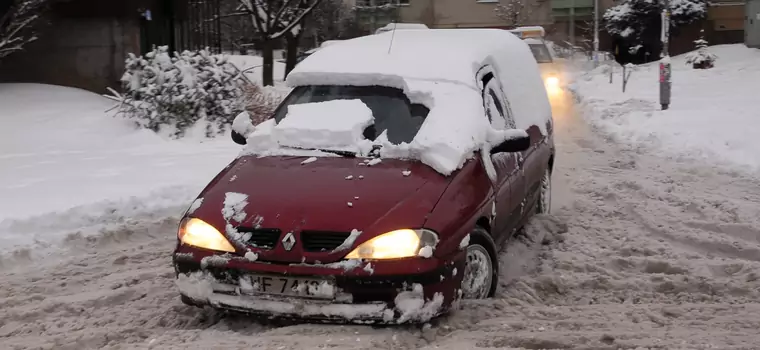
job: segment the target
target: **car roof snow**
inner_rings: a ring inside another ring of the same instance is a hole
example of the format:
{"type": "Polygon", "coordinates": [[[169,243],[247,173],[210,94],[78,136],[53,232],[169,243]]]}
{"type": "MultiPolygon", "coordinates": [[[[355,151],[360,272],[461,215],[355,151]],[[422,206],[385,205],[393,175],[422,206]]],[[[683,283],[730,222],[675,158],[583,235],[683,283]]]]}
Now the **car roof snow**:
{"type": "MultiPolygon", "coordinates": [[[[346,81],[343,79],[330,79],[329,76],[360,76],[367,75],[400,77],[404,79],[411,79],[462,84],[477,88],[476,73],[482,66],[498,62],[520,62],[519,67],[503,63],[501,69],[509,75],[507,71],[524,69],[523,65],[535,64],[534,59],[525,42],[507,31],[499,29],[430,29],[422,30],[394,31],[347,40],[338,45],[332,45],[320,49],[296,67],[287,78],[288,85],[295,86],[320,84],[334,80],[346,81]]],[[[366,85],[357,81],[356,85],[366,85]]]]}

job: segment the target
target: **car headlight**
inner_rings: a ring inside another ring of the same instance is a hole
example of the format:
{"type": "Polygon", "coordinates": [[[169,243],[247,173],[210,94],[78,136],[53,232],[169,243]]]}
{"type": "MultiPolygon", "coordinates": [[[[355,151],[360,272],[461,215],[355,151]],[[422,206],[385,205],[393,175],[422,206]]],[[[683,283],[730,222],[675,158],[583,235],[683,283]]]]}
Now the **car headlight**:
{"type": "Polygon", "coordinates": [[[426,247],[434,248],[438,242],[438,236],[432,231],[424,229],[415,230],[409,229],[401,229],[385,233],[363,243],[347,255],[345,259],[376,259],[376,260],[405,258],[418,256],[420,250],[426,247]]]}
{"type": "Polygon", "coordinates": [[[555,88],[559,86],[559,78],[555,76],[550,76],[546,78],[545,81],[546,86],[551,88],[555,88]]]}
{"type": "Polygon", "coordinates": [[[184,244],[211,250],[229,252],[235,252],[235,249],[223,235],[215,228],[202,220],[195,218],[185,218],[180,224],[178,232],[178,239],[184,244]]]}

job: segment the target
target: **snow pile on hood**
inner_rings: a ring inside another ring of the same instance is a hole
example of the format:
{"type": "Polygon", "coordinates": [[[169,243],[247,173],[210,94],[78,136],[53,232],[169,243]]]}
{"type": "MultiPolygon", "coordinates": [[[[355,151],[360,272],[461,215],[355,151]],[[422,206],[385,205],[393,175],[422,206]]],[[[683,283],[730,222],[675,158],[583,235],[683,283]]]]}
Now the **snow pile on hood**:
{"type": "MultiPolygon", "coordinates": [[[[535,124],[544,134],[551,119],[551,110],[538,67],[530,50],[524,42],[506,31],[486,29],[458,29],[454,30],[417,30],[396,32],[391,46],[391,33],[357,38],[321,49],[300,64],[288,75],[287,82],[291,87],[317,85],[370,86],[378,85],[402,89],[411,102],[425,105],[430,111],[413,141],[394,146],[381,137],[370,144],[381,145],[380,156],[386,158],[417,159],[430,166],[443,175],[450,175],[490,141],[500,141],[525,134],[492,129],[486,116],[481,95],[482,84],[478,77],[482,67],[489,66],[498,80],[504,83],[503,89],[518,128],[525,130],[535,124]],[[501,133],[501,137],[492,138],[488,136],[501,133]]],[[[272,155],[271,134],[275,128],[274,119],[258,126],[248,139],[248,147],[242,154],[272,155]]],[[[359,147],[361,156],[372,149],[366,143],[359,147]]]]}
{"type": "Polygon", "coordinates": [[[273,128],[272,133],[273,141],[282,146],[301,148],[344,148],[359,144],[364,139],[363,132],[374,120],[371,109],[360,100],[336,100],[323,102],[289,105],[287,115],[277,124],[273,128]]]}
{"type": "Polygon", "coordinates": [[[576,82],[574,89],[593,112],[584,114],[592,124],[603,129],[618,140],[640,147],[652,148],[665,151],[674,156],[701,159],[714,163],[724,163],[753,170],[760,170],[760,138],[756,137],[760,126],[757,109],[757,89],[760,78],[760,51],[738,44],[712,46],[706,49],[718,57],[714,68],[705,70],[694,69],[685,62],[688,54],[672,57],[672,101],[668,110],[662,111],[659,104],[659,91],[657,87],[658,62],[635,67],[624,94],[620,88],[621,66],[616,66],[614,84],[609,85],[609,67],[600,67],[576,82]]]}

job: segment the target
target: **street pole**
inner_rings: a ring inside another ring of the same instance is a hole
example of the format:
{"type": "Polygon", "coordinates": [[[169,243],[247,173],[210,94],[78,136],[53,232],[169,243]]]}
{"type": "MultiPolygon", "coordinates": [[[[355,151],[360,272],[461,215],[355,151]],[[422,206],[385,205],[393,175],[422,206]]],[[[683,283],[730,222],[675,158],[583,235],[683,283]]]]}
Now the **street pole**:
{"type": "Polygon", "coordinates": [[[669,43],[669,29],[670,21],[669,0],[662,0],[664,4],[664,7],[662,11],[661,32],[661,37],[662,47],[660,63],[659,92],[660,102],[662,110],[666,110],[669,108],[671,97],[671,63],[668,49],[669,43]]]}
{"type": "Polygon", "coordinates": [[[599,20],[598,16],[599,8],[598,10],[599,4],[599,0],[594,0],[594,22],[593,52],[594,68],[598,67],[599,61],[599,20]]]}
{"type": "Polygon", "coordinates": [[[571,0],[570,15],[569,31],[570,41],[574,47],[576,45],[575,36],[575,1],[571,0]]]}

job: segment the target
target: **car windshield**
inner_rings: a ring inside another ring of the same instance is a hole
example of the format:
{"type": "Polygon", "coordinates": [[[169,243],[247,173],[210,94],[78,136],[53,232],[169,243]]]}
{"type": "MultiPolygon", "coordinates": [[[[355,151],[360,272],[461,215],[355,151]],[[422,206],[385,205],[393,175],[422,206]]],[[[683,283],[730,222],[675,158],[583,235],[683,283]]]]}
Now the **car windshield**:
{"type": "Polygon", "coordinates": [[[546,45],[540,44],[528,44],[538,64],[539,63],[552,63],[552,58],[550,54],[546,45]]]}
{"type": "Polygon", "coordinates": [[[286,115],[289,105],[337,100],[359,99],[370,108],[374,117],[374,125],[369,126],[364,132],[364,137],[373,141],[385,131],[389,142],[393,144],[408,143],[412,141],[429,113],[429,109],[423,105],[411,103],[402,90],[394,88],[378,86],[353,86],[319,85],[317,86],[304,86],[295,88],[275,111],[274,118],[278,124],[286,115]]]}

